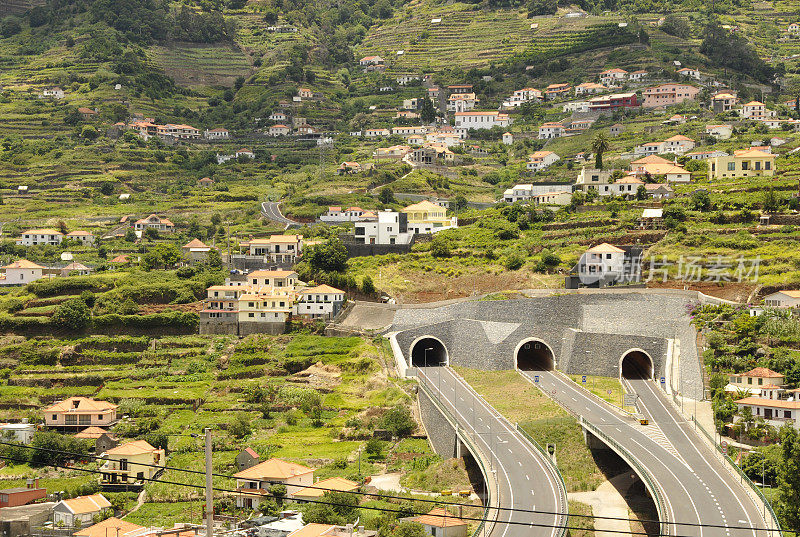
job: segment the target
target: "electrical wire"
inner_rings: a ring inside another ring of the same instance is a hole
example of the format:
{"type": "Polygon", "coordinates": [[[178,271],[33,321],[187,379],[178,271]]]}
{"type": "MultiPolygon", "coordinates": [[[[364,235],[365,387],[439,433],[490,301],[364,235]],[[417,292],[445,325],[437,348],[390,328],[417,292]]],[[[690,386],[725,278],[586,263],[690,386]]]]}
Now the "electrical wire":
{"type": "MultiPolygon", "coordinates": [[[[554,516],[567,516],[581,518],[589,518],[595,520],[610,520],[645,523],[662,524],[660,520],[646,519],[632,519],[628,518],[578,514],[511,507],[482,506],[485,510],[504,511],[516,513],[532,514],[554,516]]],[[[479,507],[473,504],[450,503],[429,499],[420,499],[375,493],[352,491],[344,491],[311,485],[303,488],[328,492],[341,493],[385,499],[390,499],[428,503],[439,505],[445,503],[449,506],[473,508],[479,507]]],[[[0,441],[0,446],[4,445],[59,454],[81,459],[91,459],[105,461],[113,460],[94,455],[82,454],[0,441]]],[[[689,522],[679,522],[665,522],[669,525],[706,528],[715,528],[736,529],[752,531],[779,531],[775,529],[742,526],[730,526],[689,522]]],[[[142,463],[131,463],[139,466],[205,476],[204,471],[142,463]]],[[[212,476],[227,479],[238,479],[232,475],[212,473],[212,476]]],[[[274,485],[285,485],[281,482],[259,479],[259,481],[274,485]]],[[[64,466],[68,468],[83,471],[91,471],[93,470],[64,466]]],[[[99,470],[93,472],[103,474],[99,470]]],[[[0,458],[7,458],[1,454],[0,458]]],[[[26,459],[21,462],[30,462],[26,459]]]]}

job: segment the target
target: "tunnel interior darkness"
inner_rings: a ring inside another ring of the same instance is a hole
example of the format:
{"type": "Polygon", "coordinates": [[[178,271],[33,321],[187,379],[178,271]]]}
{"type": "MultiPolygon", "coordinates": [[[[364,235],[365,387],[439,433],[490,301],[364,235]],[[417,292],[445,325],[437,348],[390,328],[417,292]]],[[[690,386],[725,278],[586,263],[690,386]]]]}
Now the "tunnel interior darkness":
{"type": "Polygon", "coordinates": [[[653,366],[652,361],[648,355],[641,351],[630,351],[623,357],[621,365],[621,374],[623,378],[630,379],[649,379],[653,378],[653,366]]]}
{"type": "Polygon", "coordinates": [[[447,365],[447,351],[443,344],[438,339],[427,337],[421,339],[414,344],[411,351],[411,363],[412,367],[438,366],[447,365]]]}
{"type": "Polygon", "coordinates": [[[517,368],[520,370],[531,371],[550,371],[554,369],[554,357],[552,351],[546,344],[538,341],[527,341],[520,346],[517,352],[516,359],[517,368]]]}

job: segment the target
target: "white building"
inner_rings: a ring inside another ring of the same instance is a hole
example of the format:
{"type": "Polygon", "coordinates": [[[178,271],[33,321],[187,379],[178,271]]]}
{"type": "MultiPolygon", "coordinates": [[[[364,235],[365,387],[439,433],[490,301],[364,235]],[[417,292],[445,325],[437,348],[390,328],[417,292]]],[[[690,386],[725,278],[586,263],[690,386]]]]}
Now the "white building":
{"type": "Polygon", "coordinates": [[[502,143],[505,145],[513,145],[514,141],[513,135],[509,132],[505,132],[507,133],[504,133],[502,139],[502,143]]]}
{"type": "Polygon", "coordinates": [[[479,101],[474,93],[454,93],[449,96],[446,107],[449,112],[464,112],[473,110],[479,101]]]}
{"type": "Polygon", "coordinates": [[[528,171],[534,172],[543,170],[561,159],[557,154],[551,151],[536,151],[530,155],[526,167],[528,171]]]}
{"type": "Polygon", "coordinates": [[[795,308],[800,306],[800,291],[792,290],[783,290],[767,295],[764,299],[764,306],[774,308],[795,308]]]}
{"type": "Polygon", "coordinates": [[[269,136],[284,136],[290,134],[291,130],[287,125],[281,124],[277,124],[269,127],[269,136]]]}
{"type": "Polygon", "coordinates": [[[288,120],[288,118],[286,114],[282,112],[278,111],[274,112],[272,112],[268,118],[271,122],[272,121],[284,122],[288,120]]]}
{"type": "Polygon", "coordinates": [[[551,194],[565,193],[571,195],[573,189],[573,185],[569,183],[541,182],[530,184],[519,184],[505,191],[503,195],[503,201],[509,203],[513,203],[521,201],[527,201],[537,196],[551,194]]]}
{"type": "Polygon", "coordinates": [[[111,504],[101,493],[88,496],[82,496],[58,502],[53,508],[53,521],[56,526],[74,527],[79,526],[88,526],[93,524],[95,515],[101,516],[104,512],[112,510],[111,504]]]}
{"type": "Polygon", "coordinates": [[[345,301],[345,292],[327,285],[321,285],[316,287],[306,289],[300,292],[297,305],[297,314],[316,318],[322,317],[327,318],[334,318],[341,309],[345,301]]]}
{"type": "Polygon", "coordinates": [[[80,242],[86,245],[90,245],[94,244],[95,240],[95,236],[90,232],[82,230],[77,230],[69,233],[64,236],[64,238],[80,242]]]}
{"type": "Polygon", "coordinates": [[[584,283],[590,282],[593,280],[604,282],[614,281],[619,279],[624,276],[624,250],[607,243],[603,243],[587,250],[581,257],[578,263],[577,268],[578,274],[584,283]]]}
{"type": "Polygon", "coordinates": [[[752,101],[742,106],[740,114],[742,117],[754,120],[765,120],[776,116],[776,112],[767,109],[765,104],[758,101],[752,101]]]}
{"type": "Polygon", "coordinates": [[[563,136],[564,132],[564,127],[561,123],[551,122],[547,122],[540,125],[538,135],[538,139],[548,139],[557,138],[563,136]]]}
{"type": "Polygon", "coordinates": [[[63,99],[65,95],[63,90],[58,87],[50,88],[43,90],[41,94],[41,98],[63,99]]]}
{"type": "Polygon", "coordinates": [[[378,213],[376,217],[356,222],[354,235],[356,243],[385,245],[390,244],[409,244],[413,236],[413,232],[409,230],[407,218],[405,214],[393,211],[386,210],[378,213]]]}
{"type": "Polygon", "coordinates": [[[628,76],[628,72],[625,70],[617,68],[606,70],[600,73],[599,78],[602,83],[607,86],[615,86],[620,84],[626,80],[628,76]]]}
{"type": "Polygon", "coordinates": [[[535,88],[528,87],[519,90],[515,90],[513,94],[505,101],[503,103],[503,108],[516,108],[527,102],[534,101],[540,102],[543,98],[543,95],[541,91],[535,88]]]}
{"type": "Polygon", "coordinates": [[[676,71],[678,74],[683,76],[697,80],[700,80],[701,74],[699,70],[697,69],[684,67],[676,71]]]}
{"type": "Polygon", "coordinates": [[[588,112],[590,108],[590,103],[587,101],[573,101],[562,104],[562,112],[588,112]]]}
{"type": "Polygon", "coordinates": [[[689,151],[695,147],[695,141],[688,137],[681,135],[676,135],[666,139],[663,143],[664,145],[663,152],[667,153],[682,154],[689,151]]]}
{"type": "Polygon", "coordinates": [[[328,223],[358,222],[364,215],[373,215],[373,213],[366,212],[359,207],[349,207],[344,209],[340,206],[330,206],[328,210],[325,214],[320,216],[320,221],[328,223]]]}
{"type": "Polygon", "coordinates": [[[470,112],[456,112],[454,116],[455,118],[455,131],[460,134],[462,138],[466,137],[468,129],[490,129],[496,126],[503,128],[507,128],[511,125],[512,121],[508,115],[495,111],[474,111],[470,112]]]}
{"type": "Polygon", "coordinates": [[[19,245],[25,246],[46,245],[60,245],[65,235],[56,230],[48,228],[44,229],[32,229],[22,232],[21,237],[15,241],[19,245]]]}
{"type": "Polygon", "coordinates": [[[601,93],[609,89],[604,85],[592,82],[587,82],[578,85],[574,88],[576,96],[586,94],[596,94],[601,93]]]}
{"type": "Polygon", "coordinates": [[[6,436],[13,438],[13,441],[28,445],[32,440],[37,427],[34,424],[28,423],[27,418],[24,418],[21,423],[6,423],[0,424],[0,437],[6,436]]]}
{"type": "Polygon", "coordinates": [[[0,285],[25,285],[42,278],[44,267],[25,259],[21,259],[3,267],[5,271],[4,275],[0,276],[0,285]]]}
{"type": "Polygon", "coordinates": [[[268,496],[270,487],[278,482],[286,487],[286,496],[291,498],[294,493],[314,484],[314,469],[280,459],[272,458],[233,475],[237,480],[237,490],[242,493],[236,496],[236,504],[238,508],[253,508],[258,506],[260,500],[257,496],[261,494],[268,496]]]}
{"type": "MultiPolygon", "coordinates": [[[[751,396],[736,401],[740,413],[746,407],[750,408],[754,418],[763,418],[767,424],[771,425],[779,429],[785,424],[790,423],[796,429],[800,429],[800,401],[794,400],[771,399],[763,397],[758,397],[751,396]]],[[[736,423],[741,420],[741,416],[735,416],[736,423]]]]}
{"type": "Polygon", "coordinates": [[[204,131],[204,135],[206,139],[211,140],[229,139],[229,130],[222,128],[215,128],[213,129],[208,129],[204,131]]]}
{"type": "Polygon", "coordinates": [[[388,129],[383,128],[379,129],[365,129],[363,132],[364,137],[370,138],[375,137],[385,137],[390,135],[391,133],[388,129]]]}
{"type": "Polygon", "coordinates": [[[731,125],[720,124],[722,125],[706,125],[705,130],[706,134],[715,138],[719,140],[726,140],[731,138],[733,129],[731,125]]]}

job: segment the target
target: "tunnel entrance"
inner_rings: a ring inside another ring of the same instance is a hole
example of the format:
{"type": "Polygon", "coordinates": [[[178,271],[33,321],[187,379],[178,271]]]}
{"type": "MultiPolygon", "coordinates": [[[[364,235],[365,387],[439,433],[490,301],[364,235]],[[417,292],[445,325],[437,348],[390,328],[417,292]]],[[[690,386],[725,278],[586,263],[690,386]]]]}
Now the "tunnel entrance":
{"type": "Polygon", "coordinates": [[[517,369],[525,371],[550,371],[554,369],[554,356],[552,351],[547,344],[540,341],[531,340],[524,342],[518,347],[515,359],[517,369]]]}
{"type": "Polygon", "coordinates": [[[643,351],[639,350],[631,350],[626,353],[621,360],[620,369],[622,378],[629,379],[649,379],[653,378],[653,364],[649,355],[643,351]]]}
{"type": "Polygon", "coordinates": [[[448,353],[443,343],[437,339],[432,337],[423,337],[412,344],[411,353],[411,367],[421,367],[442,366],[448,364],[448,353]]]}

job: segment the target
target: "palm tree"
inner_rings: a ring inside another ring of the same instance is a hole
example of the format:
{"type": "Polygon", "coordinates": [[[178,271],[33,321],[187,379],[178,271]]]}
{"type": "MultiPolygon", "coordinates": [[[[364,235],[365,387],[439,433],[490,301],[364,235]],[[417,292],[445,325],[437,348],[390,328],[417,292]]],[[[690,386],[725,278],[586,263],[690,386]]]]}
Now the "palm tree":
{"type": "Polygon", "coordinates": [[[604,132],[600,131],[592,141],[591,146],[592,151],[595,155],[595,167],[598,169],[602,169],[603,165],[603,153],[607,152],[610,148],[610,143],[604,132]]]}

